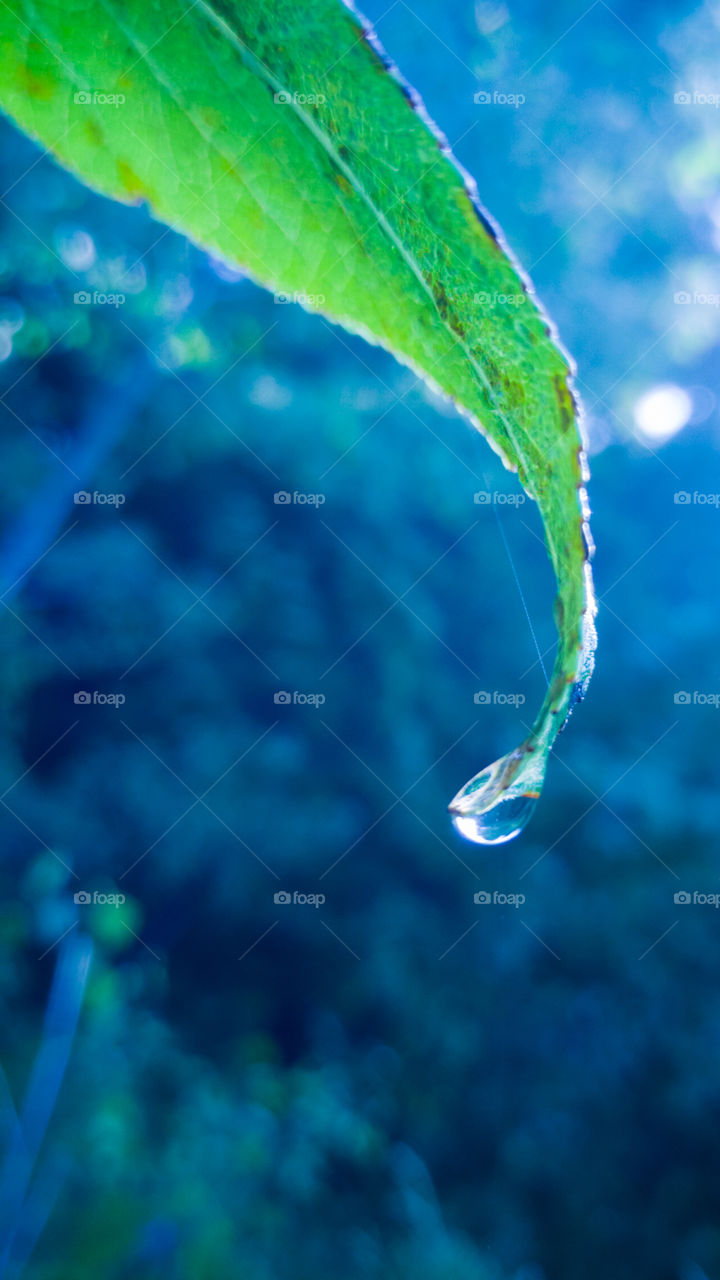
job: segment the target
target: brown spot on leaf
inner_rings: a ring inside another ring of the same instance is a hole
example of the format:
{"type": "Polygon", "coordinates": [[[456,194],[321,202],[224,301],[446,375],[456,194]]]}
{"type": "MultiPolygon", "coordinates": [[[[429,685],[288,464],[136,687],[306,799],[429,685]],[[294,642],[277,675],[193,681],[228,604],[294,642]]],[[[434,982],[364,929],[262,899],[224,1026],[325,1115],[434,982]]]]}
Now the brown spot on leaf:
{"type": "Polygon", "coordinates": [[[24,66],[18,69],[18,77],[25,91],[29,97],[39,101],[48,101],[55,95],[55,85],[49,80],[36,75],[28,67],[24,66]]]}
{"type": "Polygon", "coordinates": [[[565,377],[557,373],[553,380],[554,388],[560,412],[560,423],[561,431],[565,433],[574,426],[574,409],[572,400],[567,385],[565,377]]]}
{"type": "Polygon", "coordinates": [[[333,172],[333,178],[336,185],[346,197],[354,195],[354,189],[352,185],[341,172],[333,172]]]}
{"type": "Polygon", "coordinates": [[[449,305],[449,301],[446,293],[442,285],[436,285],[433,289],[433,295],[440,314],[443,320],[447,320],[449,305]]]}
{"type": "Polygon", "coordinates": [[[125,192],[134,199],[141,199],[147,194],[143,183],[141,180],[124,160],[120,159],[117,163],[118,176],[122,187],[125,192]]]}
{"type": "Polygon", "coordinates": [[[98,147],[102,146],[104,141],[104,136],[97,122],[90,116],[84,122],[84,130],[90,142],[94,145],[98,147]]]}

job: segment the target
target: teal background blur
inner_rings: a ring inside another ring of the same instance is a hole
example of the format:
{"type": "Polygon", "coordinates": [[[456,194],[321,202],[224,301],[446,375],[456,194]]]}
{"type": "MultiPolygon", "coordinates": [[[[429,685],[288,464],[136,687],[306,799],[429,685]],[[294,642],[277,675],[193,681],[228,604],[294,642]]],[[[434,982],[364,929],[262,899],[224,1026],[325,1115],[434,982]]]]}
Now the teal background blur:
{"type": "Polygon", "coordinates": [[[248,1280],[578,1280],[718,1280],[719,912],[697,896],[718,894],[718,414],[720,132],[717,106],[720,20],[713,5],[395,2],[366,6],[380,37],[455,148],[576,359],[591,456],[599,639],[597,674],[552,757],[545,795],[526,834],[503,848],[473,848],[452,832],[445,807],[462,782],[520,740],[545,687],[508,551],[541,649],[551,663],[553,585],[536,512],[482,438],[388,355],[255,287],[149,217],[91,195],[5,122],[1,125],[0,388],[3,433],[0,664],[0,989],[2,1035],[0,1264],[33,1280],[197,1280],[242,1274],[248,1280]],[[663,442],[652,434],[679,396],[685,427],[663,442]],[[35,1142],[25,1152],[14,1114],[24,1096],[35,1142]],[[80,292],[126,295],[122,306],[74,302],[80,292]],[[325,895],[322,905],[275,902],[276,892],[325,895]],[[75,894],[125,894],[122,905],[75,902],[75,894]],[[275,493],[323,495],[323,504],[274,501],[275,493]],[[521,906],[473,898],[474,894],[524,894],[521,906]],[[522,105],[473,100],[486,93],[524,96],[522,105]],[[126,700],[75,702],[78,691],[126,700]]]}

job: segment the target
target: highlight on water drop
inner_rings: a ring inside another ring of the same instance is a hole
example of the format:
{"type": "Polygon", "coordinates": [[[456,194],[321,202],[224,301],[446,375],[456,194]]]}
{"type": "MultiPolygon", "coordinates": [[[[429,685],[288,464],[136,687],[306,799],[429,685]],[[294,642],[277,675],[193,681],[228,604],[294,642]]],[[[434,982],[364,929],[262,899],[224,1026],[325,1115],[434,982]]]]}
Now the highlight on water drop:
{"type": "Polygon", "coordinates": [[[471,779],[455,796],[449,807],[455,829],[465,838],[475,843],[490,845],[502,844],[516,837],[527,825],[536,807],[543,785],[547,761],[547,751],[527,743],[499,759],[471,779]]]}

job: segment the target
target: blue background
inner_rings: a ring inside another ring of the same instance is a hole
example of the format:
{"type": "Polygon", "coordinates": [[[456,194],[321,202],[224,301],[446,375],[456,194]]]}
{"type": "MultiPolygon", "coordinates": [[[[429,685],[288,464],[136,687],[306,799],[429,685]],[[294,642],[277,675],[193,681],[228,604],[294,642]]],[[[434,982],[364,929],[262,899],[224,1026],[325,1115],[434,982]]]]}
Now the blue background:
{"type": "Polygon", "coordinates": [[[717,783],[718,307],[700,298],[720,294],[720,151],[717,107],[674,95],[719,92],[720,23],[710,5],[395,2],[367,6],[381,38],[470,172],[577,362],[591,456],[599,638],[597,674],[552,757],[544,798],[524,836],[495,850],[469,846],[451,831],[445,805],[468,776],[520,741],[545,688],[529,623],[551,662],[553,585],[536,512],[473,429],[386,354],[261,291],[149,217],[91,195],[6,123],[1,126],[0,367],[3,424],[0,811],[0,967],[7,1160],[17,1160],[12,1121],[43,1043],[39,1096],[55,1096],[90,938],[95,952],[64,1080],[50,1123],[38,1108],[34,1192],[20,1213],[11,1173],[0,1187],[5,1238],[19,1220],[7,1273],[40,1280],[244,1276],[251,1280],[325,1278],[699,1280],[720,1276],[717,1149],[720,1000],[716,980],[720,918],[711,903],[674,898],[718,893],[717,783]],[[687,426],[666,444],[642,435],[634,418],[640,398],[664,383],[686,390],[693,406],[687,426]],[[83,291],[125,294],[122,306],[75,303],[83,291]],[[122,906],[75,903],[76,893],[125,894],[122,906]],[[326,895],[323,905],[275,903],[276,892],[326,895]],[[481,90],[525,96],[521,106],[473,101],[481,90]],[[524,894],[522,905],[474,903],[475,893],[524,894]],[[125,697],[123,705],[75,703],[79,691],[125,697]],[[275,702],[277,692],[323,695],[323,705],[275,702]],[[276,492],[323,495],[323,504],[274,502],[276,492]],[[42,1022],[56,968],[57,1027],[42,1022]],[[121,504],[73,501],[76,491],[123,496],[121,504]]]}

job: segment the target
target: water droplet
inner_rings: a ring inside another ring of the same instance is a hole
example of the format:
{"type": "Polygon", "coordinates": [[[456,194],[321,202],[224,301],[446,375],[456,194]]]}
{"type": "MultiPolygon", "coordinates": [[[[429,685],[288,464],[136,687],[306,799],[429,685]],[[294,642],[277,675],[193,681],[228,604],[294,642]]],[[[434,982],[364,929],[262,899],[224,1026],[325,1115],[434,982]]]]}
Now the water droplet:
{"type": "Polygon", "coordinates": [[[475,843],[492,845],[504,843],[516,837],[523,829],[531,817],[537,803],[537,795],[526,795],[503,800],[482,814],[465,816],[453,815],[452,820],[456,830],[464,837],[475,843]]]}
{"type": "Polygon", "coordinates": [[[590,560],[594,556],[595,550],[595,546],[590,529],[589,521],[585,520],[581,520],[581,530],[587,556],[590,560]]]}
{"type": "Polygon", "coordinates": [[[506,842],[517,836],[527,824],[534,811],[543,785],[548,752],[537,745],[534,749],[526,743],[521,747],[498,760],[470,780],[455,797],[449,807],[453,823],[458,833],[475,843],[492,845],[506,842]]]}

